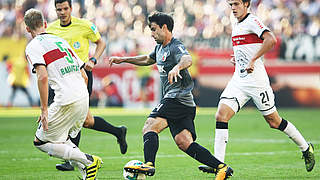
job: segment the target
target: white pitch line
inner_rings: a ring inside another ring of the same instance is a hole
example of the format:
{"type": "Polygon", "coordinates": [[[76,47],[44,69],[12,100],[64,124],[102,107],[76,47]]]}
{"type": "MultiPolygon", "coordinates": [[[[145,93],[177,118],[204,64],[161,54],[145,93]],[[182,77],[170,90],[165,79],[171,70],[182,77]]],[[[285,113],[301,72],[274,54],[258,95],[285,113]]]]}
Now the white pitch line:
{"type": "MultiPolygon", "coordinates": [[[[227,153],[226,156],[242,156],[265,155],[270,155],[287,154],[299,154],[302,152],[298,151],[273,151],[269,152],[241,152],[231,153],[227,153]]],[[[101,158],[103,159],[141,159],[144,157],[141,155],[135,155],[133,156],[105,156],[101,158]]],[[[155,157],[160,158],[166,158],[183,157],[188,157],[187,155],[183,154],[171,154],[167,155],[161,154],[159,154],[155,157]]],[[[315,154],[320,154],[320,152],[315,152],[315,154]]]]}
{"type": "MultiPolygon", "coordinates": [[[[260,156],[262,155],[267,156],[283,154],[299,154],[302,152],[296,151],[272,151],[270,152],[243,152],[227,153],[226,156],[260,156]]],[[[132,155],[130,156],[102,156],[102,159],[106,160],[123,159],[143,159],[143,155],[132,155]]],[[[183,154],[159,154],[155,157],[160,158],[183,158],[188,157],[187,155],[183,154]]],[[[28,161],[33,160],[31,161],[38,160],[45,160],[49,159],[45,157],[38,157],[36,158],[23,158],[19,159],[13,158],[10,160],[15,161],[28,161]]],[[[316,156],[320,154],[320,152],[315,152],[316,156]]],[[[56,158],[49,158],[50,161],[51,160],[56,160],[56,158]]]]}
{"type": "MultiPolygon", "coordinates": [[[[233,137],[229,138],[229,142],[238,142],[259,143],[286,143],[291,142],[293,141],[288,138],[289,139],[259,139],[243,138],[231,138],[233,137]]],[[[315,141],[311,141],[311,143],[316,144],[320,144],[320,141],[316,140],[315,141]]]]}

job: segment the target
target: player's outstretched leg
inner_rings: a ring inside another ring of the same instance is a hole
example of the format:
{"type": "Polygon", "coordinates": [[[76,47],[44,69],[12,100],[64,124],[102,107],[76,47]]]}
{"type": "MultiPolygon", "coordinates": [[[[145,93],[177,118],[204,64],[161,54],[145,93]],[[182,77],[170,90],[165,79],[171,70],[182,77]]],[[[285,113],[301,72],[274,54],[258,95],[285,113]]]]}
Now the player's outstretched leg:
{"type": "Polygon", "coordinates": [[[148,163],[143,163],[129,166],[125,166],[124,169],[126,171],[132,173],[142,173],[149,176],[153,176],[155,173],[155,167],[154,167],[152,162],[146,162],[148,163]]]}
{"type": "Polygon", "coordinates": [[[155,162],[156,154],[158,150],[159,145],[158,134],[155,132],[151,131],[149,132],[148,132],[143,135],[144,149],[144,158],[146,163],[138,164],[137,164],[133,166],[128,166],[124,167],[125,171],[133,173],[142,173],[149,176],[153,176],[155,173],[155,162]]]}
{"type": "MultiPolygon", "coordinates": [[[[65,160],[67,161],[62,161],[64,162],[60,164],[56,164],[56,169],[62,171],[74,171],[74,167],[73,166],[70,162],[71,161],[65,160]]],[[[75,138],[73,138],[69,136],[69,138],[73,144],[75,144],[78,148],[81,136],[81,131],[79,131],[79,132],[75,138]]]]}
{"type": "Polygon", "coordinates": [[[101,168],[102,161],[100,157],[83,153],[82,151],[69,140],[67,142],[63,143],[59,143],[57,144],[49,142],[44,142],[35,140],[34,143],[35,147],[36,147],[40,150],[47,153],[51,156],[66,160],[72,161],[76,161],[84,165],[85,167],[85,179],[88,180],[94,180],[96,177],[98,169],[101,168]]]}
{"type": "Polygon", "coordinates": [[[302,158],[304,159],[305,163],[306,169],[308,172],[312,171],[315,164],[314,151],[314,147],[312,143],[309,143],[309,146],[307,150],[302,152],[303,154],[302,158]]]}
{"type": "Polygon", "coordinates": [[[194,143],[191,143],[185,152],[190,156],[200,162],[212,168],[208,168],[206,169],[211,171],[210,172],[214,173],[214,169],[216,169],[216,175],[217,173],[216,180],[222,180],[227,179],[227,178],[232,176],[233,175],[233,171],[231,167],[227,166],[227,165],[220,161],[211,154],[208,150],[197,143],[196,142],[192,142],[194,143]]]}

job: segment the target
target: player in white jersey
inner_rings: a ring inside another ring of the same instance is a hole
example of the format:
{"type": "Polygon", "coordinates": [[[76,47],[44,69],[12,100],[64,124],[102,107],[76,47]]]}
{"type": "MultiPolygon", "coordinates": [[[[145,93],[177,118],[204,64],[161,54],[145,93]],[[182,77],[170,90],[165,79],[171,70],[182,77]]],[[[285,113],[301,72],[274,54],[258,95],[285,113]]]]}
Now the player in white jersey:
{"type": "MultiPolygon", "coordinates": [[[[292,123],[279,116],[275,106],[273,90],[270,86],[269,79],[263,63],[262,56],[272,48],[276,44],[276,39],[271,31],[255,16],[247,12],[250,5],[250,0],[227,0],[237,21],[233,26],[232,34],[232,38],[234,54],[231,62],[236,65],[234,75],[221,95],[217,111],[215,116],[216,120],[216,125],[214,149],[214,154],[220,161],[224,162],[226,147],[228,140],[228,122],[244,105],[248,101],[252,99],[258,109],[271,128],[278,129],[288,135],[299,147],[303,154],[307,171],[312,171],[315,163],[314,154],[314,149],[312,143],[308,144],[304,138],[292,123]]],[[[214,172],[214,169],[206,166],[199,166],[199,169],[205,172],[214,172]]]]}
{"type": "Polygon", "coordinates": [[[102,161],[100,157],[83,153],[80,149],[71,142],[68,136],[74,137],[78,134],[86,118],[89,107],[89,99],[85,81],[85,73],[82,68],[84,63],[80,60],[76,54],[65,40],[56,36],[45,33],[46,23],[43,19],[43,15],[39,10],[31,9],[25,13],[24,19],[27,31],[31,34],[33,38],[26,48],[26,55],[29,62],[33,67],[33,73],[37,73],[38,87],[40,98],[41,114],[38,120],[39,124],[34,141],[34,145],[40,150],[47,153],[51,156],[72,161],[78,167],[84,179],[88,179],[92,180],[96,178],[97,171],[101,166],[102,161]],[[48,83],[55,90],[56,94],[53,104],[48,109],[48,83]]]}

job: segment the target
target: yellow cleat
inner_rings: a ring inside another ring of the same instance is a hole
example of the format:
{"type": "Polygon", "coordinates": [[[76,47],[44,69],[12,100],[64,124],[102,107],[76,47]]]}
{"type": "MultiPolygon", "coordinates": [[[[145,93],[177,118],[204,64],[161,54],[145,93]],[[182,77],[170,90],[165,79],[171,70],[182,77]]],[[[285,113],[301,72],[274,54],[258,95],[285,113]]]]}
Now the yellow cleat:
{"type": "Polygon", "coordinates": [[[303,154],[302,158],[306,161],[305,162],[306,169],[308,172],[312,171],[315,164],[314,149],[314,148],[313,144],[309,143],[309,147],[306,151],[302,152],[303,154]]]}
{"type": "Polygon", "coordinates": [[[95,180],[97,175],[98,169],[100,169],[102,164],[103,164],[103,162],[101,158],[97,156],[92,155],[93,159],[93,163],[88,166],[85,168],[86,176],[86,180],[95,180]]]}
{"type": "Polygon", "coordinates": [[[217,173],[215,180],[225,180],[232,176],[233,174],[233,169],[230,167],[224,164],[221,164],[218,166],[217,173]]]}
{"type": "Polygon", "coordinates": [[[155,173],[155,168],[151,162],[146,162],[148,163],[143,163],[136,165],[130,166],[126,166],[125,165],[124,170],[131,173],[141,173],[149,176],[153,176],[155,173]]]}

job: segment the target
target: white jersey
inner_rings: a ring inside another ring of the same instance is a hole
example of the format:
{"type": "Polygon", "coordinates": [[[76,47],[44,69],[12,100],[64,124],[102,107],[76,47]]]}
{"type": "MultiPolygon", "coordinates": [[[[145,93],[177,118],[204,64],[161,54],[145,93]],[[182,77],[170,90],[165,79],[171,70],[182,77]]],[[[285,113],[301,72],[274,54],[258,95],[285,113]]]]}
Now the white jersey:
{"type": "Polygon", "coordinates": [[[263,87],[270,84],[269,79],[266,72],[262,58],[257,59],[254,66],[254,71],[249,74],[245,71],[250,61],[257,52],[261,48],[263,41],[261,37],[264,32],[269,30],[257,17],[251,14],[247,14],[247,15],[241,22],[236,22],[233,26],[232,35],[233,49],[236,62],[234,76],[233,74],[232,80],[240,86],[244,86],[263,87]]]}
{"type": "Polygon", "coordinates": [[[80,60],[76,54],[65,40],[56,36],[49,34],[44,33],[36,36],[27,46],[25,51],[28,60],[33,67],[33,73],[35,73],[34,68],[38,65],[45,65],[47,69],[48,73],[48,81],[50,86],[55,92],[54,102],[60,105],[65,105],[70,104],[84,97],[88,96],[88,91],[84,79],[81,74],[80,69],[84,63],[80,60]]]}

